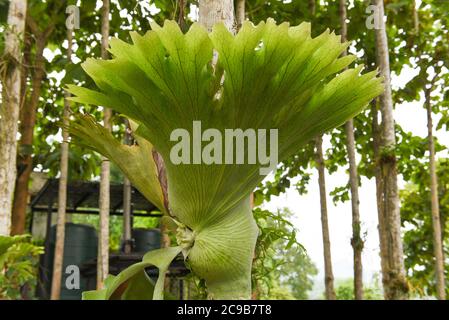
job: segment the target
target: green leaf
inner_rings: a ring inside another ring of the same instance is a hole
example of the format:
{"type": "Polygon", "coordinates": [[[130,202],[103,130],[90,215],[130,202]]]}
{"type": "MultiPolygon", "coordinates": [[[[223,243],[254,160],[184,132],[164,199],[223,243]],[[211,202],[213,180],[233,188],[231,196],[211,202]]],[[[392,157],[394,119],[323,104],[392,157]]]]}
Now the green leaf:
{"type": "Polygon", "coordinates": [[[30,235],[26,235],[6,236],[1,236],[0,234],[0,255],[3,255],[12,245],[23,242],[28,241],[31,237],[30,235]]]}
{"type": "Polygon", "coordinates": [[[83,141],[78,142],[89,148],[97,151],[111,160],[127,175],[134,186],[151,202],[163,212],[166,212],[163,197],[163,193],[159,181],[157,168],[153,158],[153,147],[148,141],[136,136],[139,145],[128,146],[123,144],[114,138],[110,132],[100,125],[89,115],[85,115],[78,118],[78,122],[73,123],[69,128],[70,132],[83,141]]]}
{"type": "Polygon", "coordinates": [[[141,262],[133,265],[124,270],[118,276],[109,276],[104,284],[104,289],[95,291],[83,292],[83,300],[109,300],[132,299],[145,299],[162,300],[165,275],[170,264],[181,251],[181,247],[171,247],[169,248],[159,249],[148,252],[143,258],[141,262]],[[145,274],[144,269],[150,266],[156,266],[159,270],[159,274],[158,279],[155,285],[145,274]]]}
{"type": "Polygon", "coordinates": [[[122,300],[152,300],[154,292],[154,284],[152,280],[148,277],[145,271],[141,271],[129,281],[128,285],[125,291],[122,296],[122,300]]]}

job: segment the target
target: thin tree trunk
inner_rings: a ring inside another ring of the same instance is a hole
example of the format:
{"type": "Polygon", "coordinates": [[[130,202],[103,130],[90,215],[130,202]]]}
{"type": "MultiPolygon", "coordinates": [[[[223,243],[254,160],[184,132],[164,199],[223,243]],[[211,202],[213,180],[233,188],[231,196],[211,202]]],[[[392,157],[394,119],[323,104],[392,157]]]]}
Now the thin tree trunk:
{"type": "Polygon", "coordinates": [[[376,184],[376,199],[378,215],[378,227],[380,248],[381,266],[381,270],[387,270],[387,263],[388,259],[387,255],[388,251],[387,247],[388,239],[388,234],[385,225],[383,211],[384,213],[383,206],[382,198],[383,192],[383,184],[382,173],[381,168],[379,162],[379,157],[380,139],[381,141],[380,132],[380,128],[378,116],[378,110],[377,99],[374,99],[371,103],[372,125],[373,147],[374,168],[374,172],[376,184]]]}
{"type": "MultiPolygon", "coordinates": [[[[364,245],[363,240],[361,237],[361,228],[359,208],[358,177],[357,166],[355,154],[355,141],[353,120],[351,119],[345,123],[346,143],[349,166],[349,179],[351,194],[352,216],[352,235],[351,244],[353,248],[354,281],[354,296],[356,300],[363,300],[363,277],[362,254],[364,245]]],[[[341,42],[347,42],[347,26],[346,21],[347,15],[346,4],[346,0],[339,0],[339,10],[341,30],[341,42]]],[[[342,55],[346,56],[346,50],[342,55]]]]}
{"type": "MultiPolygon", "coordinates": [[[[61,154],[59,186],[58,195],[58,206],[56,232],[56,239],[53,270],[51,294],[51,300],[59,300],[60,298],[64,251],[65,237],[65,228],[67,197],[68,169],[69,147],[68,138],[69,140],[69,134],[67,129],[69,125],[70,109],[70,102],[68,99],[71,94],[65,91],[63,118],[62,135],[63,140],[61,144],[61,154]]],[[[68,29],[67,34],[68,45],[67,52],[67,58],[70,64],[72,53],[73,31],[74,30],[68,29]]]]}
{"type": "MultiPolygon", "coordinates": [[[[405,270],[403,256],[403,248],[401,236],[401,224],[399,206],[399,199],[397,181],[397,169],[395,151],[396,144],[393,111],[393,103],[391,93],[390,71],[388,49],[388,43],[384,19],[379,19],[379,28],[375,30],[376,40],[376,53],[381,75],[384,77],[384,81],[385,89],[380,98],[382,120],[381,129],[381,136],[379,152],[379,162],[382,178],[382,195],[381,195],[383,227],[379,229],[380,237],[386,239],[386,244],[384,248],[388,251],[380,256],[388,261],[382,263],[383,268],[382,273],[383,277],[384,295],[386,299],[408,299],[408,285],[405,276],[405,270]]],[[[384,9],[383,0],[374,0],[374,4],[377,6],[380,16],[384,17],[384,9]]]]}
{"type": "Polygon", "coordinates": [[[352,119],[345,124],[347,151],[348,149],[349,171],[349,178],[351,193],[352,219],[352,232],[351,245],[353,249],[354,279],[354,295],[356,300],[363,300],[363,276],[362,253],[364,246],[364,242],[361,236],[361,227],[359,207],[358,178],[357,166],[355,156],[354,128],[352,119]]]}
{"type": "Polygon", "coordinates": [[[315,1],[317,0],[308,0],[308,5],[309,11],[312,16],[314,16],[316,11],[316,5],[315,1]]]}
{"type": "MultiPolygon", "coordinates": [[[[103,284],[109,272],[109,222],[110,200],[110,160],[102,156],[101,170],[99,204],[100,216],[99,235],[99,239],[97,269],[97,289],[103,288],[103,284]]],[[[101,54],[103,59],[107,59],[108,55],[107,51],[109,38],[109,16],[110,0],[103,0],[102,15],[102,27],[101,31],[102,35],[101,48],[101,54]]],[[[104,127],[111,131],[111,121],[112,113],[109,108],[104,108],[104,127]]]]}
{"type": "MultiPolygon", "coordinates": [[[[320,205],[322,229],[323,251],[324,256],[325,278],[325,298],[328,300],[335,300],[336,296],[334,288],[334,279],[332,265],[331,248],[329,232],[326,194],[325,171],[325,167],[322,146],[322,135],[315,138],[315,158],[318,174],[318,181],[320,197],[320,205]]],[[[314,17],[316,10],[315,0],[309,0],[308,3],[309,11],[312,17],[314,17]]]]}
{"type": "Polygon", "coordinates": [[[328,217],[326,195],[325,170],[324,160],[322,148],[322,136],[316,137],[316,161],[318,173],[318,179],[320,198],[321,216],[322,230],[323,248],[324,256],[325,278],[325,296],[327,300],[335,300],[336,296],[334,288],[334,279],[332,267],[331,246],[330,241],[328,221],[328,217]]]}
{"type": "Polygon", "coordinates": [[[412,4],[413,8],[413,16],[414,28],[415,34],[418,34],[419,32],[419,18],[417,4],[416,5],[416,0],[413,0],[412,4]]]}
{"type": "Polygon", "coordinates": [[[23,107],[26,102],[27,97],[28,89],[27,83],[30,71],[31,61],[32,40],[31,35],[27,27],[25,26],[24,42],[23,51],[23,56],[21,74],[21,88],[20,107],[19,120],[22,117],[23,107]]]}
{"type": "Polygon", "coordinates": [[[240,30],[245,20],[245,0],[237,0],[236,5],[236,15],[237,31],[240,30]]]}
{"type": "MultiPolygon", "coordinates": [[[[187,0],[178,0],[179,14],[178,12],[177,22],[181,29],[181,30],[186,31],[188,30],[188,26],[185,21],[185,14],[187,2],[187,0]]],[[[176,12],[175,13],[176,15],[176,12]]]]}
{"type": "Polygon", "coordinates": [[[425,89],[425,101],[427,112],[428,141],[429,151],[429,161],[430,179],[431,183],[430,187],[431,193],[431,209],[432,215],[433,237],[433,242],[435,258],[436,295],[438,299],[442,300],[446,299],[445,288],[444,263],[442,239],[441,224],[439,209],[438,187],[438,183],[436,171],[435,153],[435,149],[433,135],[432,110],[430,93],[431,95],[431,89],[425,89]]]}
{"type": "Polygon", "coordinates": [[[21,96],[21,63],[22,59],[21,50],[21,41],[24,37],[27,2],[26,0],[11,0],[9,7],[7,22],[10,29],[6,31],[5,44],[5,51],[2,56],[6,59],[4,67],[0,65],[0,71],[1,81],[3,85],[2,94],[2,104],[0,107],[0,235],[9,236],[11,229],[11,215],[15,182],[16,178],[17,135],[21,96]]]}
{"type": "Polygon", "coordinates": [[[48,38],[41,34],[37,34],[33,32],[36,38],[36,43],[34,65],[34,74],[32,78],[32,92],[29,101],[25,102],[21,112],[20,131],[21,135],[20,146],[25,152],[18,160],[18,165],[19,171],[16,182],[14,197],[12,216],[12,223],[11,234],[15,235],[25,233],[26,213],[28,202],[28,189],[29,179],[33,169],[32,153],[34,134],[34,128],[36,120],[36,112],[39,101],[42,84],[45,74],[44,66],[45,62],[43,54],[48,38]]]}

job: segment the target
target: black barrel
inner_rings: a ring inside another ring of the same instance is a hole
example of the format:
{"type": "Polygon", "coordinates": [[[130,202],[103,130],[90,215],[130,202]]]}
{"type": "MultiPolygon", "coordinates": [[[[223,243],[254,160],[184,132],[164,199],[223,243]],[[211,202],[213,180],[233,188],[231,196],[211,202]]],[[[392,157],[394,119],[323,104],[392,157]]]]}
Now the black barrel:
{"type": "Polygon", "coordinates": [[[159,229],[134,228],[132,231],[132,237],[134,240],[134,247],[133,251],[140,253],[145,253],[151,250],[158,249],[161,247],[161,233],[159,229]]]}
{"type": "MultiPolygon", "coordinates": [[[[63,265],[61,287],[61,300],[81,300],[82,292],[87,290],[87,285],[88,279],[80,275],[79,289],[68,289],[66,285],[66,279],[73,273],[66,273],[67,267],[71,265],[76,266],[80,269],[83,263],[89,260],[95,259],[97,258],[98,240],[95,228],[89,225],[66,223],[65,228],[65,239],[63,265]]],[[[53,271],[53,265],[56,237],[56,226],[52,226],[50,233],[50,241],[48,256],[45,260],[51,262],[47,267],[48,273],[47,292],[49,293],[51,289],[51,282],[53,271]]]]}

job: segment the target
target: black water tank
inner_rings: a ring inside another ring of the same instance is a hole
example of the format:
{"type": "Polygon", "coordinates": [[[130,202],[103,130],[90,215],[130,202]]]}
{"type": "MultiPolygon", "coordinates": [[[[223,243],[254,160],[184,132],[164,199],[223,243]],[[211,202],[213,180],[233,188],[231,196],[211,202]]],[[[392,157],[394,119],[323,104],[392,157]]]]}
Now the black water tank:
{"type": "MultiPolygon", "coordinates": [[[[61,287],[61,300],[80,300],[83,291],[87,290],[87,279],[81,276],[80,279],[80,288],[70,290],[65,286],[66,278],[71,275],[65,273],[66,267],[70,265],[74,265],[80,268],[82,264],[89,260],[97,258],[98,239],[95,228],[89,225],[66,223],[65,228],[65,239],[63,265],[61,287]]],[[[56,239],[56,226],[52,226],[50,233],[50,246],[48,254],[49,256],[47,261],[53,262],[56,239]]],[[[53,270],[53,263],[48,266],[50,280],[47,288],[51,289],[51,282],[53,270]]]]}
{"type": "Polygon", "coordinates": [[[134,228],[132,231],[132,237],[134,240],[134,247],[133,251],[140,253],[145,253],[151,250],[158,249],[161,247],[161,233],[159,229],[134,228]]]}

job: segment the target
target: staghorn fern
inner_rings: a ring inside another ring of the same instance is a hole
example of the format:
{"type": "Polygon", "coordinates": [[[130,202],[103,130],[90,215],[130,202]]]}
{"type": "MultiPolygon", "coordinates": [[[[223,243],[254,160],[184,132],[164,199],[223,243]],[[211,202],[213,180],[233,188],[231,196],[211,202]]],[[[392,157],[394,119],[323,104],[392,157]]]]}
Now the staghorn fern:
{"type": "Polygon", "coordinates": [[[382,80],[372,72],[361,75],[362,66],[342,71],[356,59],[352,55],[339,57],[349,44],[341,42],[340,37],[327,31],[315,38],[311,37],[310,24],[306,23],[293,27],[286,23],[278,25],[272,20],[256,25],[246,22],[238,34],[233,36],[223,24],[217,24],[209,35],[200,24],[193,24],[187,33],[183,34],[175,22],[166,21],[163,27],[156,25],[143,36],[131,32],[133,45],[113,38],[110,50],[114,58],[108,61],[89,59],[82,66],[99,87],[97,91],[72,85],[68,88],[74,95],[72,100],[83,103],[109,107],[133,121],[138,146],[123,146],[89,116],[80,116],[69,130],[86,145],[105,155],[118,165],[138,189],[176,224],[179,246],[149,252],[140,263],[107,280],[103,291],[87,292],[84,298],[103,299],[126,299],[134,291],[146,289],[146,296],[162,299],[163,276],[171,260],[182,251],[193,273],[205,280],[209,299],[249,299],[251,292],[251,266],[258,230],[251,212],[249,197],[251,192],[264,177],[260,172],[261,164],[175,164],[170,161],[170,150],[177,144],[170,139],[172,131],[182,127],[193,135],[192,121],[201,121],[203,130],[214,128],[222,133],[227,129],[278,129],[278,157],[280,161],[293,154],[315,136],[340,125],[357,114],[383,90],[382,80]],[[160,276],[155,286],[145,275],[143,268],[153,264],[159,268],[160,276]]]}

